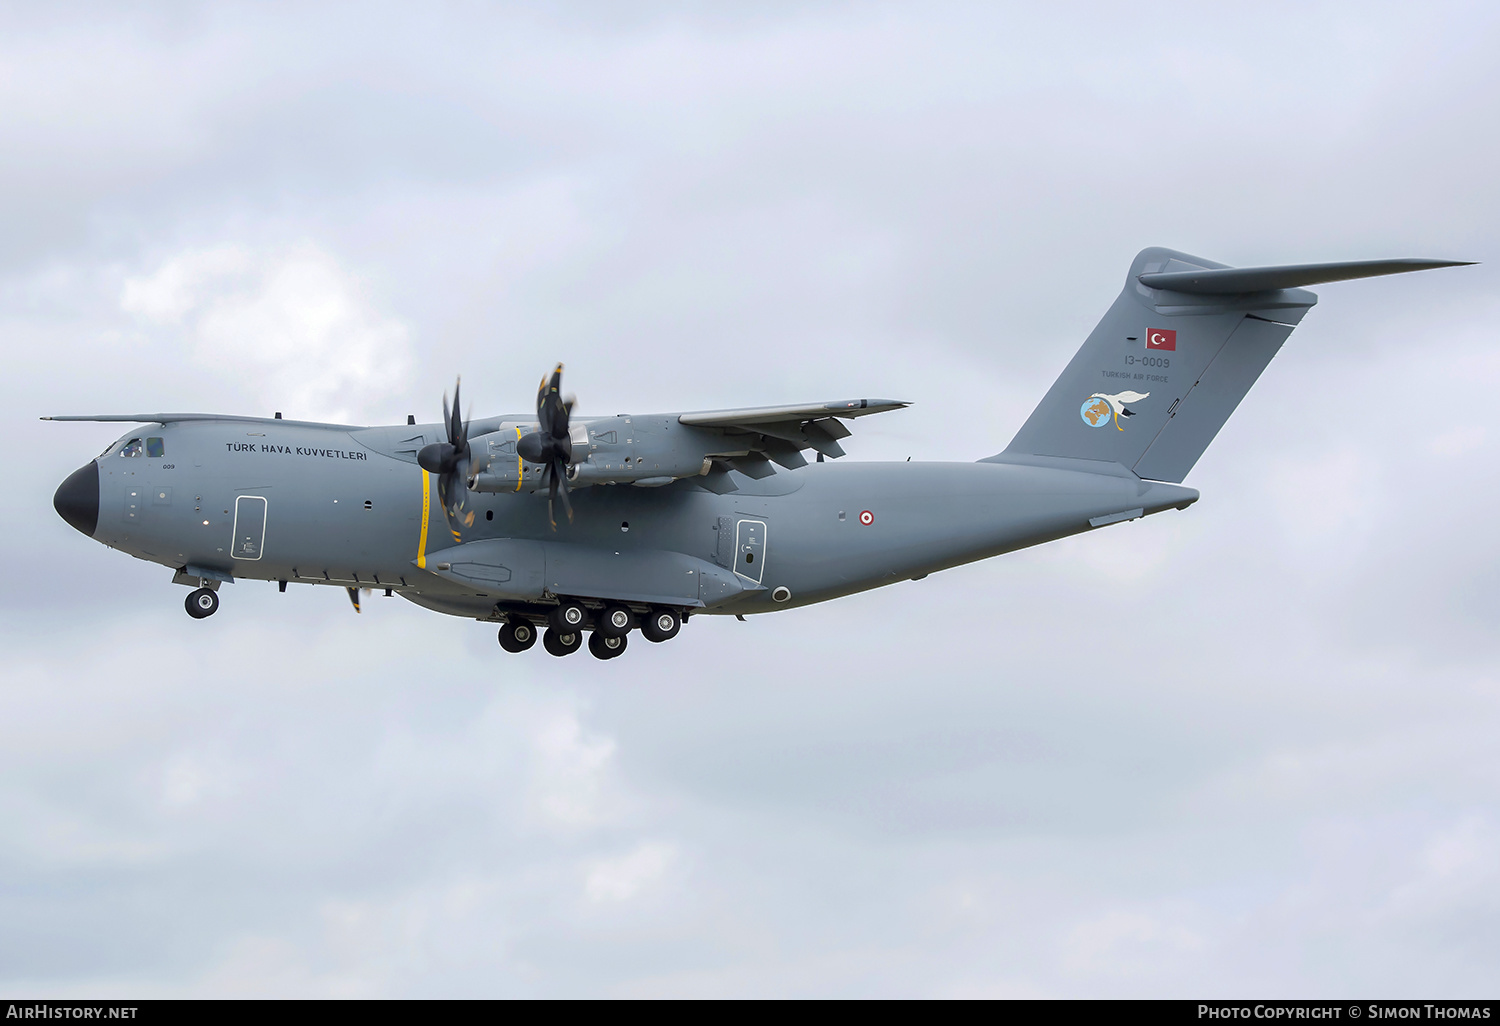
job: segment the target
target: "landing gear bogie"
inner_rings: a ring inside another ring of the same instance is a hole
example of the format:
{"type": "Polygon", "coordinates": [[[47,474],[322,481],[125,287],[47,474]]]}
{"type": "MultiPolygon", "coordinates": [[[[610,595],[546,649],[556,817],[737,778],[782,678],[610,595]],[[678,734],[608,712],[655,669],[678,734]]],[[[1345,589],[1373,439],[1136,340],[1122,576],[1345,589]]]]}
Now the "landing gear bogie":
{"type": "Polygon", "coordinates": [[[206,618],[216,612],[219,606],[219,601],[216,593],[211,589],[205,587],[196,589],[188,595],[185,601],[185,607],[188,614],[195,619],[206,618]]]}

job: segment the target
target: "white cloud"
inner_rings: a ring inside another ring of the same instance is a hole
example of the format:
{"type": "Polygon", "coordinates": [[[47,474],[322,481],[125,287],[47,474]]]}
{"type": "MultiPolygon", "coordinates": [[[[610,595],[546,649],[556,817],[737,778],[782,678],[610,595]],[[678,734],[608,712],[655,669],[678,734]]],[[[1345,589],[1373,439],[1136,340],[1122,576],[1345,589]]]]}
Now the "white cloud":
{"type": "Polygon", "coordinates": [[[546,821],[569,827],[583,827],[595,825],[611,817],[617,810],[605,797],[605,776],[616,747],[610,739],[587,736],[575,712],[569,711],[555,716],[537,731],[534,742],[535,759],[530,780],[530,796],[533,809],[546,821]]]}
{"type": "Polygon", "coordinates": [[[659,842],[649,842],[642,844],[629,853],[615,858],[596,861],[587,871],[584,886],[585,895],[593,902],[616,902],[631,900],[664,877],[677,858],[676,846],[659,842]]]}
{"type": "Polygon", "coordinates": [[[413,358],[407,326],[376,311],[367,286],[341,266],[331,255],[309,243],[284,250],[262,253],[232,245],[189,251],[166,260],[152,273],[127,279],[121,292],[121,309],[138,317],[147,333],[170,329],[179,332],[191,359],[199,366],[241,386],[263,406],[279,407],[289,419],[345,420],[406,383],[413,358]]]}

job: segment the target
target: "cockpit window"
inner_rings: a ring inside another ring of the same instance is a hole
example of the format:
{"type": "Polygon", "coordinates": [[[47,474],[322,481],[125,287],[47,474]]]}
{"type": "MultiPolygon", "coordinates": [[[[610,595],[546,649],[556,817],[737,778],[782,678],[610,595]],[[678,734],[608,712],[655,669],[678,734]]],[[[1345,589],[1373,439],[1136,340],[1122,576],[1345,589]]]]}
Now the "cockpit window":
{"type": "Polygon", "coordinates": [[[120,457],[138,457],[142,455],[143,449],[143,440],[140,438],[132,438],[125,444],[120,453],[120,457]]]}
{"type": "Polygon", "coordinates": [[[159,437],[148,437],[146,440],[146,454],[148,458],[160,458],[164,456],[164,448],[163,439],[159,437]]]}

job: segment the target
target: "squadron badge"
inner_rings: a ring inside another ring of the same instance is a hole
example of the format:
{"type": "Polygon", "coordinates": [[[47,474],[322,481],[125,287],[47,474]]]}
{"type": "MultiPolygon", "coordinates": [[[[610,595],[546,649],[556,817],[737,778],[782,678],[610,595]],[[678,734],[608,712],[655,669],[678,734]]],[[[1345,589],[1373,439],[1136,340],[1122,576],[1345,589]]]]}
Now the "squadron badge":
{"type": "Polygon", "coordinates": [[[1149,397],[1150,393],[1137,393],[1133,391],[1124,391],[1113,395],[1100,393],[1093,394],[1085,401],[1080,410],[1080,415],[1084,423],[1091,427],[1102,427],[1107,422],[1113,421],[1119,431],[1125,430],[1118,423],[1120,417],[1132,417],[1133,413],[1125,404],[1139,402],[1149,397]]]}

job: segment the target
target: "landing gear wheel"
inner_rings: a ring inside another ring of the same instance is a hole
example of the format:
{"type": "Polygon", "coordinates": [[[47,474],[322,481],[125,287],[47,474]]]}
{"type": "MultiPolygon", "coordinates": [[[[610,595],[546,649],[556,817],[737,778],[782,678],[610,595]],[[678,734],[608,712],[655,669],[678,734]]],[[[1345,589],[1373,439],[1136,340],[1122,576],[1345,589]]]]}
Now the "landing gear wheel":
{"type": "Polygon", "coordinates": [[[622,605],[612,605],[607,607],[598,622],[596,630],[608,637],[615,638],[623,638],[631,629],[633,625],[633,617],[629,609],[622,605]]]}
{"type": "Polygon", "coordinates": [[[544,649],[552,655],[561,657],[575,652],[581,647],[583,639],[581,631],[574,631],[566,633],[560,632],[553,628],[549,628],[544,632],[542,640],[544,649]]]}
{"type": "Polygon", "coordinates": [[[215,592],[207,588],[200,588],[188,594],[185,604],[186,612],[194,618],[199,619],[205,618],[213,614],[219,608],[219,601],[215,592]]]}
{"type": "Polygon", "coordinates": [[[565,600],[549,614],[549,621],[551,626],[560,633],[576,633],[586,626],[588,621],[588,611],[582,604],[575,601],[565,600]]]}
{"type": "Polygon", "coordinates": [[[591,633],[588,644],[590,652],[598,659],[605,660],[614,658],[622,654],[626,649],[628,638],[623,635],[615,636],[606,634],[601,630],[597,630],[591,633]]]}
{"type": "Polygon", "coordinates": [[[680,616],[674,611],[669,609],[655,609],[645,618],[640,629],[643,636],[649,641],[656,643],[664,642],[676,636],[681,626],[680,616]]]}
{"type": "Polygon", "coordinates": [[[499,631],[499,644],[506,652],[517,653],[527,650],[535,644],[537,633],[535,626],[523,617],[508,621],[499,631]]]}

